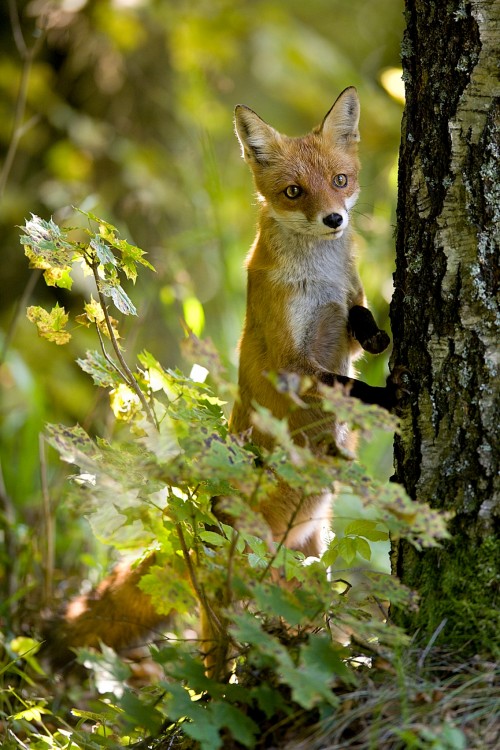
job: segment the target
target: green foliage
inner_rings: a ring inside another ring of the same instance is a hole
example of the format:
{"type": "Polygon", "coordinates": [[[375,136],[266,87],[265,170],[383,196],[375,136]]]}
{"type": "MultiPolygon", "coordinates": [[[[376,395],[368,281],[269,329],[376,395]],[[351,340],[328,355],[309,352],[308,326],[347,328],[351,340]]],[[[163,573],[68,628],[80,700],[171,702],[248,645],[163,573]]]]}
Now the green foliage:
{"type": "MultiPolygon", "coordinates": [[[[65,470],[40,436],[47,421],[84,424],[89,433],[108,436],[115,428],[106,399],[75,360],[99,362],[101,375],[116,389],[124,382],[96,344],[93,314],[103,315],[92,278],[84,276],[78,261],[69,273],[62,225],[69,220],[81,241],[88,217],[70,212],[72,204],[107,217],[133,245],[145,248],[158,273],[140,275],[132,296],[126,284],[126,257],[119,278],[140,316],[130,315],[118,325],[127,342],[126,360],[134,363],[139,347],[154,353],[166,369],[186,369],[180,320],[183,316],[195,335],[211,336],[227,371],[216,389],[221,400],[232,401],[236,379],[237,343],[244,312],[243,259],[254,234],[255,218],[251,181],[230,126],[236,102],[245,102],[286,133],[301,134],[319,122],[341,89],[355,83],[362,101],[363,193],[353,218],[359,233],[359,252],[367,294],[381,324],[387,326],[387,301],[390,295],[395,160],[399,140],[401,108],[377,82],[384,67],[399,65],[399,43],[404,19],[397,2],[383,0],[376,7],[368,0],[349,6],[339,0],[316,0],[311,4],[270,0],[161,3],[151,0],[133,2],[0,3],[0,142],[6,157],[0,165],[0,222],[2,237],[2,292],[0,296],[0,466],[9,510],[0,514],[0,614],[15,633],[26,618],[16,614],[16,600],[25,599],[32,619],[66,586],[73,590],[84,575],[95,583],[113,555],[93,540],[76,507],[65,502],[65,470]],[[41,231],[57,246],[63,267],[51,272],[60,284],[48,287],[39,280],[46,268],[29,270],[18,246],[18,228],[31,213],[54,221],[41,231]],[[72,335],[66,346],[48,346],[44,338],[36,336],[24,313],[27,305],[45,310],[55,339],[72,335]],[[49,314],[58,305],[69,318],[64,330],[49,314]],[[46,539],[52,527],[53,549],[46,539]]],[[[369,444],[369,465],[388,475],[392,458],[390,434],[369,444]]],[[[371,382],[383,382],[387,357],[365,358],[361,366],[371,382]]],[[[116,393],[115,411],[130,414],[136,400],[125,392],[116,393]]],[[[112,356],[108,325],[100,320],[100,332],[112,356]]],[[[107,296],[110,317],[119,318],[113,300],[107,296]]],[[[110,258],[96,240],[104,264],[110,258]]],[[[213,357],[208,370],[216,382],[213,357]]]]}
{"type": "MultiPolygon", "coordinates": [[[[202,647],[223,650],[225,661],[207,678],[197,652],[202,644],[175,640],[153,652],[165,675],[155,699],[147,692],[136,694],[123,687],[128,671],[106,646],[100,655],[84,649],[79,658],[94,671],[97,690],[114,696],[106,709],[115,733],[141,738],[146,731],[155,733],[167,717],[205,750],[218,750],[228,736],[247,748],[254,748],[259,728],[251,714],[273,711],[285,721],[292,711],[324,711],[338,703],[335,687],[356,685],[357,675],[348,665],[353,652],[335,640],[324,625],[329,622],[367,645],[376,638],[380,649],[406,640],[403,632],[375,620],[370,608],[378,600],[409,601],[408,594],[390,577],[366,573],[356,585],[329,579],[328,568],[341,557],[349,569],[357,560],[370,561],[372,543],[387,539],[389,531],[420,545],[436,545],[445,534],[444,520],[406,497],[402,488],[374,480],[347,455],[320,455],[294,443],[286,424],[260,408],[255,415],[256,424],[275,438],[275,448],[262,453],[243,436],[229,434],[219,395],[230,390],[212,347],[189,334],[188,349],[198,363],[213,371],[218,390],[163,367],[149,352],[140,353],[135,370],[128,365],[118,342],[117,322],[109,317],[107,298],[124,314],[136,312],[120,282],[120,273],[135,281],[138,264],[150,267],[140,251],[119,238],[114,227],[90,214],[85,215],[98,231],[88,230],[85,241],[35,216],[25,224],[22,240],[31,263],[43,264],[48,284],[54,282],[60,267],[70,279],[76,263],[83,263],[93,277],[98,298],[84,303],[84,314],[97,333],[102,352],[90,352],[78,363],[109,396],[111,409],[120,427],[111,439],[90,437],[81,426],[48,425],[45,438],[74,469],[71,496],[88,518],[96,537],[119,550],[142,552],[155,549],[156,561],[140,584],[160,612],[175,610],[181,620],[195,610],[197,600],[212,624],[213,642],[202,647]],[[371,511],[371,518],[350,519],[341,538],[334,538],[322,559],[303,560],[303,555],[268,542],[266,527],[257,510],[259,501],[284,481],[304,499],[331,486],[342,487],[371,511]],[[235,528],[221,523],[212,512],[212,498],[219,495],[222,511],[235,520],[235,528]],[[276,574],[294,583],[284,589],[276,583],[276,574]],[[110,355],[103,342],[107,333],[114,354],[110,355]],[[268,704],[269,689],[274,703],[268,704]]],[[[366,407],[332,389],[323,390],[323,407],[359,430],[392,429],[395,423],[376,409],[366,407]]],[[[277,387],[286,388],[294,408],[305,408],[302,396],[310,383],[282,375],[277,387]]],[[[15,717],[29,721],[44,711],[30,705],[15,717]]],[[[75,747],[81,747],[77,729],[71,735],[75,747]]],[[[82,720],[93,722],[92,714],[79,714],[82,720]]]]}

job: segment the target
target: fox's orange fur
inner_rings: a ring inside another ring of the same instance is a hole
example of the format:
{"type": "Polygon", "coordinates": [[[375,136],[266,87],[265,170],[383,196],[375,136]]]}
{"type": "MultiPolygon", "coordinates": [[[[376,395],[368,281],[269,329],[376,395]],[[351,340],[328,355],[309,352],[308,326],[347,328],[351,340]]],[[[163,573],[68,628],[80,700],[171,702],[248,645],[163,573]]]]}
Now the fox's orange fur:
{"type": "MultiPolygon", "coordinates": [[[[266,374],[282,370],[314,376],[324,372],[353,376],[352,361],[361,353],[361,347],[349,332],[348,313],[353,306],[365,304],[365,298],[354,259],[349,213],[359,193],[357,148],[358,142],[359,101],[355,89],[350,87],[341,94],[318,128],[304,137],[292,138],[282,135],[265,123],[251,110],[242,106],[236,107],[235,124],[243,155],[253,172],[260,208],[258,233],[247,260],[248,281],[246,317],[240,344],[239,397],[231,415],[230,429],[237,433],[251,427],[252,404],[257,403],[268,408],[278,418],[288,417],[290,428],[299,441],[308,440],[312,445],[319,429],[325,431],[324,414],[313,409],[290,411],[288,398],[276,391],[266,374]]],[[[302,501],[297,512],[298,496],[288,488],[282,487],[278,493],[264,501],[261,508],[276,541],[284,539],[287,545],[311,555],[321,554],[323,528],[328,526],[331,513],[331,493],[302,501]],[[294,514],[293,528],[288,527],[294,514]]],[[[351,439],[346,430],[332,422],[330,426],[337,442],[345,447],[351,439]]],[[[270,439],[254,429],[253,440],[270,448],[270,439]]]]}
{"type": "MultiPolygon", "coordinates": [[[[350,331],[348,321],[351,308],[364,305],[365,298],[354,260],[349,212],[357,199],[359,163],[357,155],[359,106],[356,90],[350,87],[341,94],[318,128],[301,139],[281,135],[245,106],[236,107],[235,124],[244,157],[253,172],[260,206],[258,233],[247,260],[248,280],[247,310],[240,346],[239,397],[230,419],[230,430],[237,433],[252,427],[252,410],[254,402],[268,408],[278,418],[288,417],[290,427],[298,442],[308,441],[313,447],[318,430],[311,425],[325,419],[311,397],[311,408],[290,413],[288,399],[276,391],[265,374],[282,370],[313,376],[329,373],[352,376],[352,363],[362,350],[350,331]]],[[[147,595],[137,589],[138,580],[152,562],[152,557],[134,570],[119,568],[91,595],[72,601],[54,635],[56,660],[68,646],[107,644],[119,649],[157,625],[163,618],[156,614],[147,595]]],[[[260,508],[275,539],[312,556],[322,553],[322,532],[330,523],[332,497],[328,487],[323,495],[304,499],[282,483],[276,493],[262,502],[260,508]]],[[[337,444],[348,447],[350,438],[345,428],[331,421],[329,427],[337,444]]],[[[269,437],[254,428],[252,439],[263,447],[270,447],[269,437]]]]}

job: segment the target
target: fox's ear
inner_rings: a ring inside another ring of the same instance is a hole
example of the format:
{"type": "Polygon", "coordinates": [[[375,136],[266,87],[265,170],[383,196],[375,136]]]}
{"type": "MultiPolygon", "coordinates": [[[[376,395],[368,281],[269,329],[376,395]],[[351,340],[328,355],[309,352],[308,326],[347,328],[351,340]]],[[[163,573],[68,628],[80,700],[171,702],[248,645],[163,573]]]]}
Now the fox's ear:
{"type": "Polygon", "coordinates": [[[319,131],[326,137],[336,143],[340,143],[345,145],[356,144],[360,139],[358,126],[360,113],[360,105],[358,95],[356,89],[352,86],[345,89],[339,96],[330,110],[325,117],[319,131]]]}
{"type": "Polygon", "coordinates": [[[236,134],[240,143],[243,157],[249,165],[258,164],[264,166],[272,160],[272,156],[276,154],[276,147],[281,139],[280,134],[265,122],[252,110],[244,105],[237,105],[235,109],[235,117],[234,121],[236,134]]]}

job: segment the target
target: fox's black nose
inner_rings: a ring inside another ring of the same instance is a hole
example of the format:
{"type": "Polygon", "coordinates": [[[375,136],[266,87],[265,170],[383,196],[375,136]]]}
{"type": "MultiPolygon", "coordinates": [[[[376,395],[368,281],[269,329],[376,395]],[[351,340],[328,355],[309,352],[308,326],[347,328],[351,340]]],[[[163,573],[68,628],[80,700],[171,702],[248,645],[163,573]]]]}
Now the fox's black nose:
{"type": "Polygon", "coordinates": [[[343,216],[338,213],[333,213],[323,218],[323,223],[327,226],[333,229],[337,229],[342,225],[343,221],[343,216]]]}

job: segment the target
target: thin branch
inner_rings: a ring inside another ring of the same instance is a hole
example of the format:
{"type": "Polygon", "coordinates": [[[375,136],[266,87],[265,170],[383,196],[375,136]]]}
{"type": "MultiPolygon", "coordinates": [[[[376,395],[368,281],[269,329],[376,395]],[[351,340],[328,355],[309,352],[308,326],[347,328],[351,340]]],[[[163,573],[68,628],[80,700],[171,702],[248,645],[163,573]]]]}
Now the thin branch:
{"type": "Polygon", "coordinates": [[[417,663],[417,667],[419,671],[423,668],[424,663],[427,657],[439,635],[443,629],[447,625],[448,618],[444,618],[435,630],[430,638],[428,643],[426,647],[422,653],[417,663]]]}
{"type": "Polygon", "coordinates": [[[204,609],[208,618],[221,634],[224,630],[221,622],[208,603],[206,596],[198,582],[196,575],[185,539],[181,523],[175,523],[176,529],[180,541],[183,554],[188,570],[190,581],[201,605],[204,609]]]}
{"type": "Polygon", "coordinates": [[[113,328],[107,308],[106,301],[102,292],[98,272],[98,265],[95,261],[90,263],[93,273],[100,304],[104,314],[106,325],[114,351],[125,374],[124,380],[134,391],[138,397],[143,407],[150,422],[159,430],[158,422],[133,374],[127,364],[123,356],[115,336],[113,328]]]}
{"type": "Polygon", "coordinates": [[[28,49],[23,35],[16,0],[8,0],[9,6],[9,13],[13,36],[17,48],[21,59],[25,59],[28,53],[28,49]]]}
{"type": "Polygon", "coordinates": [[[289,533],[293,528],[295,520],[300,510],[305,499],[303,495],[299,502],[296,506],[288,522],[286,530],[284,534],[280,540],[275,550],[273,555],[266,566],[259,578],[259,582],[262,582],[272,566],[278,555],[281,549],[284,545],[287,537],[289,533]]]}
{"type": "Polygon", "coordinates": [[[27,282],[24,290],[15,307],[14,313],[4,338],[2,349],[0,355],[0,366],[4,363],[7,353],[11,343],[21,315],[24,311],[35,287],[41,275],[42,271],[37,269],[31,273],[27,282]]]}
{"type": "Polygon", "coordinates": [[[228,562],[226,582],[226,605],[230,605],[232,598],[232,590],[233,568],[234,558],[237,544],[239,536],[239,532],[235,529],[233,529],[231,541],[229,549],[228,562]]]}
{"type": "Polygon", "coordinates": [[[52,600],[52,594],[55,560],[54,522],[51,510],[51,506],[47,473],[47,466],[44,436],[40,432],[39,439],[39,447],[40,469],[42,496],[42,512],[45,535],[45,546],[43,550],[44,592],[44,604],[52,600]]]}
{"type": "Polygon", "coordinates": [[[102,353],[108,363],[118,374],[122,380],[126,383],[128,382],[128,378],[125,373],[122,372],[116,363],[113,359],[108,353],[106,349],[104,339],[98,324],[96,322],[95,326],[98,336],[101,348],[102,353]]]}
{"type": "Polygon", "coordinates": [[[14,504],[8,493],[5,485],[2,467],[0,462],[0,525],[4,531],[4,543],[6,555],[5,560],[5,598],[9,603],[11,616],[15,610],[15,595],[18,590],[18,584],[16,572],[16,562],[18,558],[18,547],[15,534],[16,526],[16,513],[14,504]]]}
{"type": "MultiPolygon", "coordinates": [[[[15,107],[12,134],[3,166],[0,172],[0,197],[2,197],[11,170],[21,137],[27,131],[27,125],[23,124],[26,108],[29,79],[33,62],[41,48],[46,35],[39,29],[37,30],[39,35],[31,48],[27,48],[22,33],[15,0],[9,0],[9,9],[13,34],[15,42],[23,63],[19,88],[15,107]]],[[[33,117],[29,122],[34,122],[33,117]]]]}

